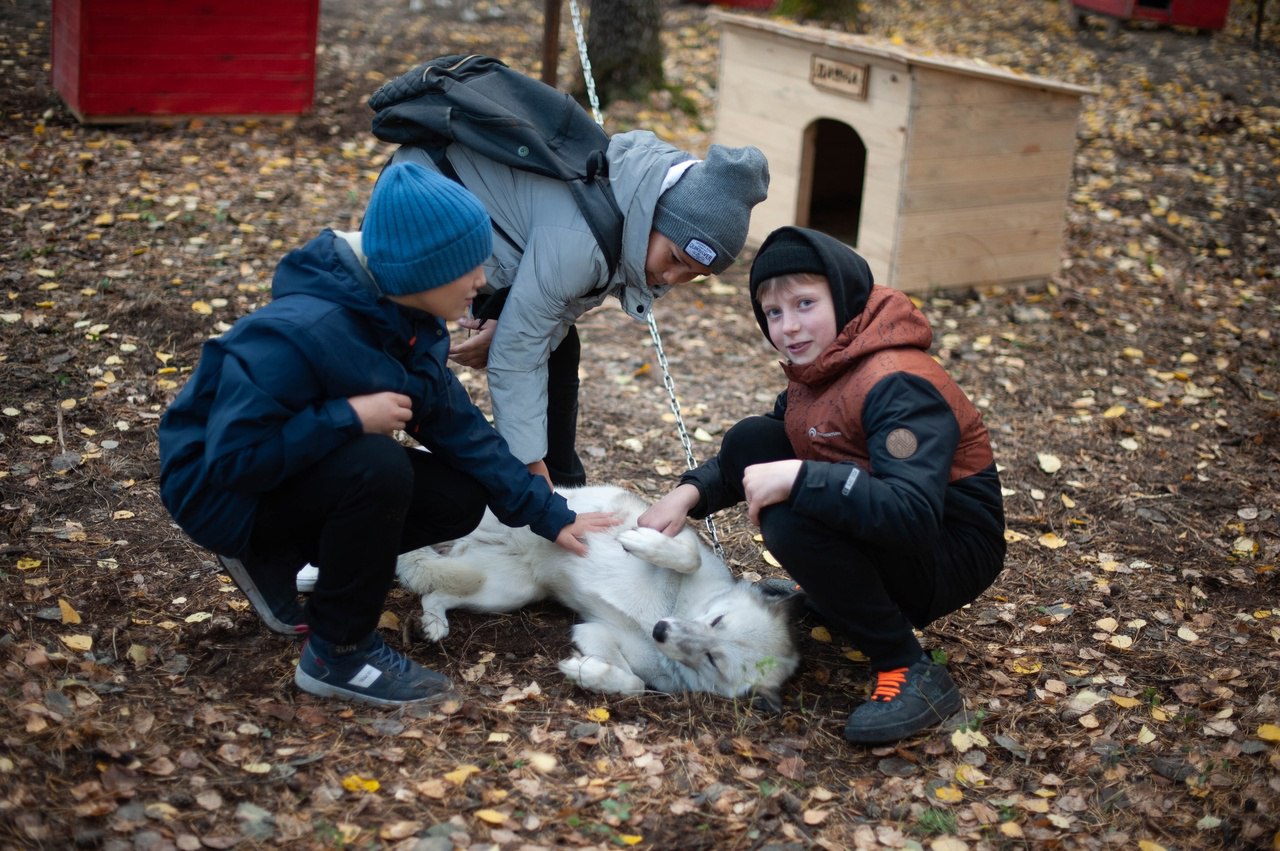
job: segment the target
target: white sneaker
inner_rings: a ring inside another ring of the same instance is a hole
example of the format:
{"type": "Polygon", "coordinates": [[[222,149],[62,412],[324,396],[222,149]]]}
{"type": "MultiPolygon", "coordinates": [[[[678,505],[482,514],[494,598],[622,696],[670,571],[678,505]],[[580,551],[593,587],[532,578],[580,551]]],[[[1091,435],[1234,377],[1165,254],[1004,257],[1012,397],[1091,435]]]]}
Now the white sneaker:
{"type": "Polygon", "coordinates": [[[298,593],[310,593],[313,591],[317,581],[319,573],[319,568],[309,563],[301,568],[297,574],[296,581],[296,586],[298,593]]]}

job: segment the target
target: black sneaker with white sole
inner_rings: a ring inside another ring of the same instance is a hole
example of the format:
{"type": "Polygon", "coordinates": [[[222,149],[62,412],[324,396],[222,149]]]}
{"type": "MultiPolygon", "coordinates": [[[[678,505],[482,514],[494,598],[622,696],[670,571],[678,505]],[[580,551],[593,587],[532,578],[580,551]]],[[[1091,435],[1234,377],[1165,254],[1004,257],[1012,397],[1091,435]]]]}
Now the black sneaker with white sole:
{"type": "Polygon", "coordinates": [[[255,612],[269,629],[279,634],[290,635],[304,634],[308,631],[303,608],[298,599],[296,581],[297,569],[252,555],[242,559],[218,555],[218,560],[232,580],[249,601],[255,612]]]}

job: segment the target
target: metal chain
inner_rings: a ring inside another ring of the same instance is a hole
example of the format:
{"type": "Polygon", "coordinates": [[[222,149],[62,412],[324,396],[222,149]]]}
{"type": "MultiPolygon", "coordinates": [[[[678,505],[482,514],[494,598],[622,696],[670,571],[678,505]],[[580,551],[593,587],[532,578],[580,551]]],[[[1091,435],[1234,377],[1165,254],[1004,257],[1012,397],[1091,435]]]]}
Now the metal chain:
{"type": "MultiPolygon", "coordinates": [[[[678,434],[686,457],[687,469],[692,469],[697,466],[691,440],[683,419],[680,406],[666,356],[662,344],[652,304],[647,314],[648,326],[662,373],[664,387],[669,397],[670,406],[674,416],[678,434]]],[[[603,126],[604,120],[595,88],[581,16],[576,0],[569,0],[571,14],[577,46],[593,116],[597,123],[603,126]]],[[[704,521],[716,553],[723,560],[725,556],[713,519],[709,515],[704,521]]]]}
{"type": "MultiPolygon", "coordinates": [[[[664,385],[669,397],[670,406],[674,416],[678,434],[686,456],[687,469],[693,469],[697,464],[692,448],[692,442],[683,420],[679,403],[665,353],[663,349],[653,310],[648,311],[648,325],[658,361],[662,371],[664,385]]],[[[714,521],[709,514],[704,521],[717,555],[724,561],[724,552],[718,537],[714,521]]]]}
{"type": "Polygon", "coordinates": [[[584,75],[585,82],[594,120],[600,125],[604,126],[604,118],[599,104],[587,49],[586,40],[580,13],[576,0],[569,0],[577,47],[584,75]]]}

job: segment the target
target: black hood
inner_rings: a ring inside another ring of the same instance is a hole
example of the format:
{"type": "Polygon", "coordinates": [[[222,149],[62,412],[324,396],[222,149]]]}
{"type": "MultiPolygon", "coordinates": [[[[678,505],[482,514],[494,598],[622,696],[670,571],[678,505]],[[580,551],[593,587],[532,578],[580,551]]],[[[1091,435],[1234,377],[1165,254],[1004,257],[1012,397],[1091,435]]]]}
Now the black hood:
{"type": "Polygon", "coordinates": [[[834,306],[837,330],[842,329],[865,308],[874,283],[873,275],[866,261],[850,247],[828,235],[812,229],[788,226],[776,230],[768,236],[757,252],[750,271],[750,292],[752,307],[761,330],[772,343],[766,319],[757,299],[758,287],[766,280],[788,274],[809,273],[824,276],[828,281],[834,306]]]}

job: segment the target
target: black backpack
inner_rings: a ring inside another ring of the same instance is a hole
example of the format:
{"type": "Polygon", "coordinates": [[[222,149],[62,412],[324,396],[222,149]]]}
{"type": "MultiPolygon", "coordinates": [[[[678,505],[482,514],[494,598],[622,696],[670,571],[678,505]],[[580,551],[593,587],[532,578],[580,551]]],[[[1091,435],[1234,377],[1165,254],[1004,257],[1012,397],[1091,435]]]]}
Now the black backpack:
{"type": "Polygon", "coordinates": [[[384,84],[368,100],[375,113],[371,132],[382,141],[423,148],[446,175],[461,183],[443,155],[443,149],[451,143],[461,144],[494,161],[567,182],[600,247],[612,278],[620,260],[624,218],[608,182],[606,153],[609,136],[570,95],[512,69],[494,57],[479,55],[452,55],[436,58],[384,84]]]}

